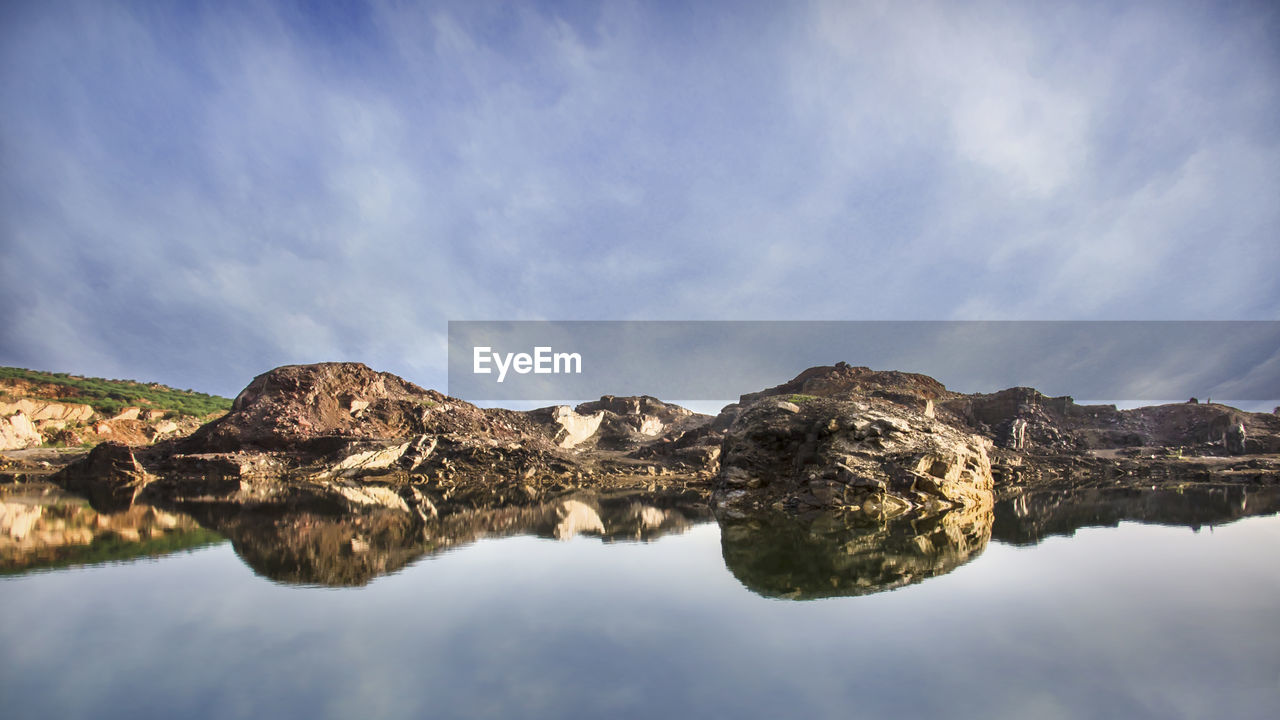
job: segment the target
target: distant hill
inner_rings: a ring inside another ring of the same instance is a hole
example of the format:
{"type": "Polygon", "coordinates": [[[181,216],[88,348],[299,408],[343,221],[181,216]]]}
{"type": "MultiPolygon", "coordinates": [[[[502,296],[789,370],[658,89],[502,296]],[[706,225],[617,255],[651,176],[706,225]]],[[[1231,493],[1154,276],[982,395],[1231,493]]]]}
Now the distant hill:
{"type": "Polygon", "coordinates": [[[232,399],[189,390],[180,390],[156,383],[142,383],[135,381],[84,377],[62,373],[54,373],[11,367],[0,367],[0,397],[41,399],[59,402],[87,404],[100,414],[109,417],[130,406],[153,410],[163,410],[175,417],[185,416],[201,418],[231,410],[232,399]]]}

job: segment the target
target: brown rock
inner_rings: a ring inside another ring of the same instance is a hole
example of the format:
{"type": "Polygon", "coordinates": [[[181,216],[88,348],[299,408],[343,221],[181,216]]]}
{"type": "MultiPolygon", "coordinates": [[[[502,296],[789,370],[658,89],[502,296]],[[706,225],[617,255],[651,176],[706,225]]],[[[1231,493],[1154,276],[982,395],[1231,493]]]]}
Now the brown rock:
{"type": "Polygon", "coordinates": [[[141,492],[153,479],[141,466],[130,447],[123,444],[108,442],[96,446],[83,461],[73,464],[50,478],[68,491],[87,497],[94,507],[101,512],[116,512],[131,507],[141,492]]]}

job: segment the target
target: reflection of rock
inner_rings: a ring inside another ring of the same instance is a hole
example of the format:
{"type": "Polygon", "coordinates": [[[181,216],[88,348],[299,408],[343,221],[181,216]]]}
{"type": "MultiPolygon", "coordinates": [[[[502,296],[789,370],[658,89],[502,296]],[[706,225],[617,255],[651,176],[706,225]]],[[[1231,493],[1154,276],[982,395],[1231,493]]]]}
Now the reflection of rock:
{"type": "Polygon", "coordinates": [[[6,489],[0,500],[0,572],[19,572],[42,568],[67,566],[159,555],[183,549],[205,545],[220,539],[216,534],[203,529],[189,517],[138,504],[118,513],[101,513],[88,506],[84,500],[54,492],[47,488],[42,493],[15,486],[6,489]]]}
{"type": "Polygon", "coordinates": [[[53,478],[68,491],[87,497],[96,508],[104,512],[121,511],[130,507],[153,478],[145,472],[128,446],[115,443],[102,443],[93,449],[84,461],[73,464],[53,478]]]}
{"type": "Polygon", "coordinates": [[[258,574],[281,582],[338,586],[363,585],[375,577],[398,570],[428,550],[419,526],[407,513],[385,510],[335,516],[330,514],[302,511],[286,513],[237,510],[222,515],[211,507],[196,515],[204,523],[230,538],[237,555],[258,574]]]}
{"type": "Polygon", "coordinates": [[[721,517],[722,550],[726,566],[747,588],[763,596],[804,600],[827,597],[861,595],[893,589],[946,573],[979,555],[991,537],[992,515],[990,508],[968,508],[927,515],[902,516],[878,523],[862,515],[827,512],[796,517],[777,512],[741,517],[721,517]]]}
{"type": "Polygon", "coordinates": [[[316,509],[281,511],[279,507],[248,510],[228,505],[209,504],[192,509],[198,520],[231,539],[237,554],[258,573],[281,582],[340,586],[362,585],[383,574],[397,571],[417,558],[487,538],[526,534],[564,540],[580,535],[595,535],[606,541],[647,540],[684,531],[710,514],[698,495],[595,494],[583,492],[542,504],[456,512],[438,517],[423,518],[389,507],[369,507],[358,513],[316,509]]]}
{"type": "Polygon", "coordinates": [[[996,503],[993,537],[1000,541],[1019,545],[1034,544],[1049,536],[1070,535],[1082,527],[1115,526],[1124,521],[1198,528],[1203,525],[1224,524],[1244,517],[1280,512],[1280,487],[1252,487],[1234,484],[1195,485],[1153,489],[1108,485],[1093,487],[1073,487],[1032,491],[1012,495],[996,503]]]}
{"type": "Polygon", "coordinates": [[[558,519],[553,531],[554,537],[561,540],[566,540],[580,534],[596,533],[603,534],[605,529],[602,519],[596,510],[589,505],[577,500],[568,500],[557,506],[555,512],[558,519]]]}

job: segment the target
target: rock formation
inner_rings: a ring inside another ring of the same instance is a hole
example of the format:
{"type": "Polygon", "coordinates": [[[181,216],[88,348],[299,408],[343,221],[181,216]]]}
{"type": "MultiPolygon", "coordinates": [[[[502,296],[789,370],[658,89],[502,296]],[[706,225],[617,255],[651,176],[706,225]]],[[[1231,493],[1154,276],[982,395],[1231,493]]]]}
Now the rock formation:
{"type": "MultiPolygon", "coordinates": [[[[980,553],[992,536],[1028,541],[1084,525],[1174,515],[1211,522],[1276,507],[1275,489],[1280,486],[1280,415],[1248,413],[1207,401],[1119,411],[1114,406],[1083,406],[1024,387],[966,396],[926,376],[841,365],[812,368],[773,388],[745,395],[713,418],[649,397],[616,397],[525,412],[482,408],[351,362],[279,367],[254,379],[236,399],[230,412],[189,435],[149,444],[103,444],[51,477],[64,488],[87,498],[96,512],[116,514],[147,506],[188,516],[230,538],[241,557],[262,575],[286,582],[359,585],[423,556],[484,537],[526,532],[557,540],[584,534],[610,539],[649,539],[713,517],[721,524],[724,562],[746,586],[766,596],[801,599],[882,591],[946,572],[980,553]]],[[[39,518],[27,507],[0,508],[7,526],[21,533],[39,518]]],[[[118,426],[163,420],[141,410],[108,421],[118,426]]]]}
{"type": "Polygon", "coordinates": [[[110,418],[101,418],[90,405],[24,397],[8,402],[0,402],[0,451],[51,445],[73,446],[108,441],[130,444],[142,444],[186,434],[200,426],[201,421],[192,417],[171,419],[166,411],[128,406],[110,418]]]}
{"type": "MultiPolygon", "coordinates": [[[[1280,416],[1243,412],[1212,403],[1180,404],[1121,411],[1111,406],[1079,406],[1068,397],[1049,398],[1028,387],[964,396],[923,375],[838,365],[812,368],[784,384],[745,396],[713,418],[649,397],[617,397],[526,412],[482,408],[352,362],[280,367],[254,379],[235,400],[230,412],[188,436],[135,447],[108,445],[55,476],[58,482],[106,507],[140,501],[195,512],[202,507],[268,508],[331,514],[396,512],[418,526],[441,522],[460,513],[541,506],[577,492],[690,491],[712,502],[725,518],[768,511],[796,514],[832,509],[876,519],[990,509],[1000,488],[1079,483],[1082,476],[1105,476],[1115,483],[1149,486],[1174,467],[1193,481],[1275,482],[1280,461],[1280,416]]],[[[589,513],[579,508],[560,519],[593,527],[589,513]]]]}
{"type": "Polygon", "coordinates": [[[966,433],[920,412],[874,396],[858,400],[808,396],[791,396],[799,403],[763,396],[740,410],[725,434],[717,490],[717,503],[733,510],[757,509],[854,508],[873,514],[898,514],[912,510],[934,511],[961,506],[990,507],[993,482],[986,438],[966,433]]]}
{"type": "Polygon", "coordinates": [[[43,439],[28,415],[20,410],[0,418],[0,450],[11,450],[32,447],[42,444],[43,439]]]}

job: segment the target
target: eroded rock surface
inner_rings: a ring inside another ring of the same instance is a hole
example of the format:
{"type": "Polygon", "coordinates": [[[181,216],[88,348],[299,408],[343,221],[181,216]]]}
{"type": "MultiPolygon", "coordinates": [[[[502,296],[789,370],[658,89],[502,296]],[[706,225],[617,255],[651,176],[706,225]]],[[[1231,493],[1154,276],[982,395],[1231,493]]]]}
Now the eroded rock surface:
{"type": "Polygon", "coordinates": [[[765,395],[738,412],[725,436],[716,493],[717,504],[731,510],[759,509],[854,508],[873,514],[897,514],[911,510],[935,511],[958,506],[991,507],[993,482],[987,451],[991,441],[969,433],[894,402],[875,397],[852,400],[806,396],[794,402],[765,395]]]}
{"type": "Polygon", "coordinates": [[[42,445],[43,439],[28,415],[20,410],[14,413],[0,418],[0,450],[23,449],[42,445]]]}

